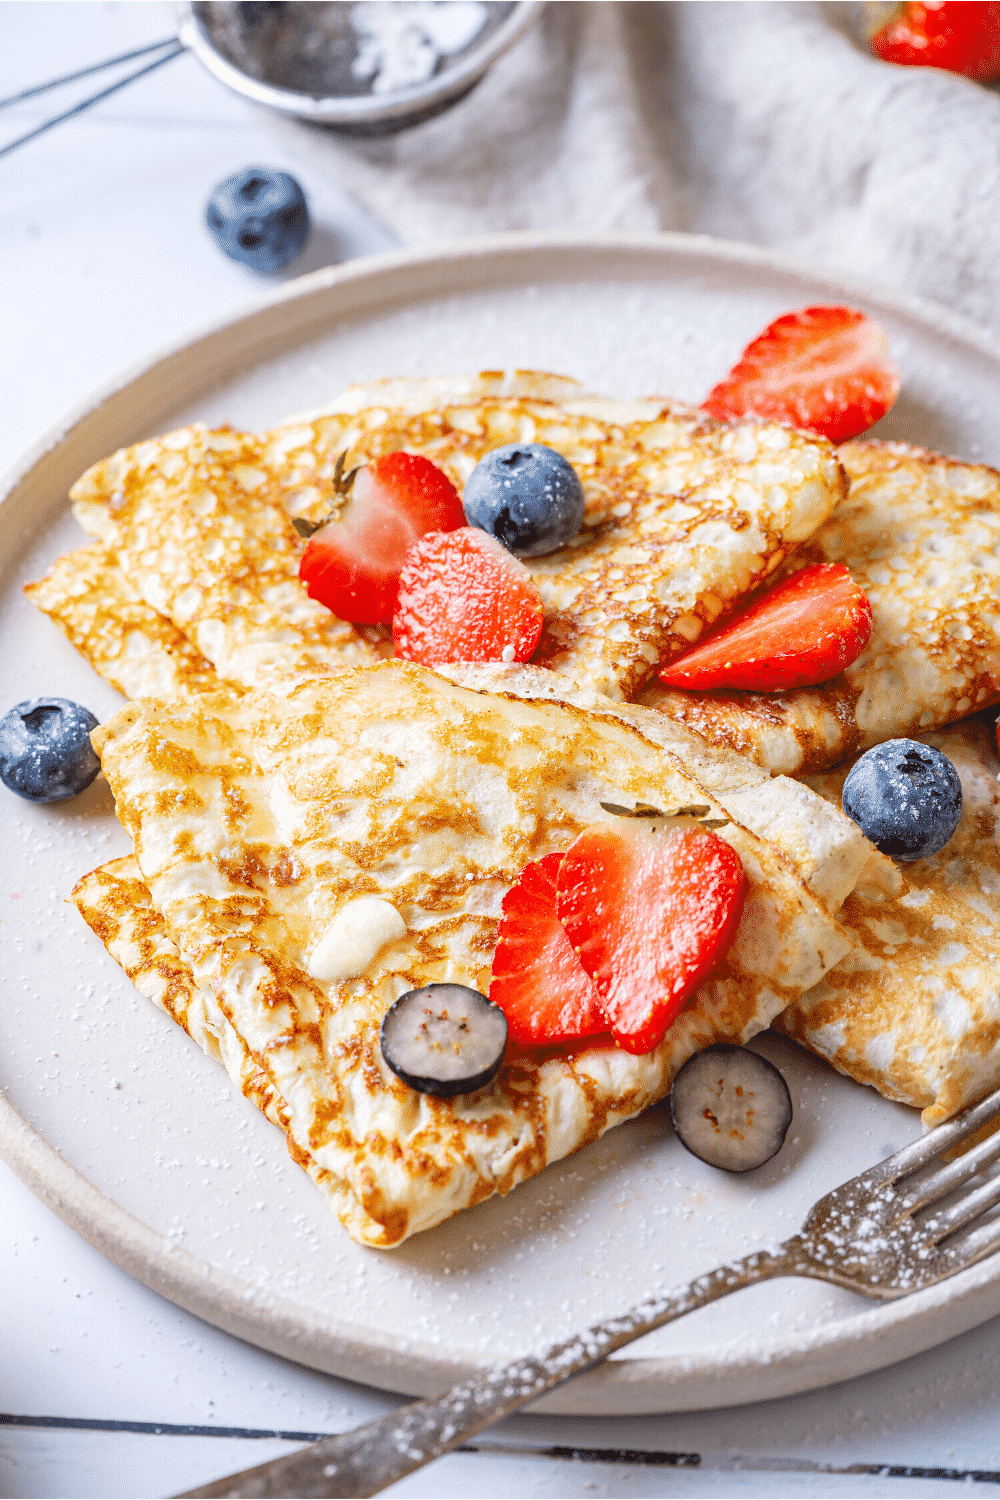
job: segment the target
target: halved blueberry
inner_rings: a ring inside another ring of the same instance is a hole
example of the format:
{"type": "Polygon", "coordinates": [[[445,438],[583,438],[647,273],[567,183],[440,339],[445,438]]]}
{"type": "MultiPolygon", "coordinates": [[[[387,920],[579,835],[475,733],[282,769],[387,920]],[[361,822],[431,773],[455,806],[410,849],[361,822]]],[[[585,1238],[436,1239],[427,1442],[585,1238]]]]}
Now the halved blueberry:
{"type": "Polygon", "coordinates": [[[418,1091],[447,1098],[486,1087],[497,1075],[502,1064],[507,1041],[508,1027],[504,1012],[479,992],[458,984],[439,983],[406,992],[393,1005],[383,1018],[380,1037],[383,1056],[390,1069],[407,1085],[418,1091]]]}
{"type": "Polygon", "coordinates": [[[0,780],[9,789],[27,800],[44,803],[58,801],[78,794],[91,784],[100,770],[100,762],[90,742],[90,733],[99,723],[90,711],[71,701],[61,698],[38,698],[17,704],[0,719],[0,780]]]}
{"type": "Polygon", "coordinates": [[[842,807],[880,851],[905,863],[926,858],[938,852],[951,840],[961,818],[963,802],[961,783],[953,763],[940,751],[911,739],[894,739],[868,750],[854,765],[843,784],[842,807]]]}
{"type": "Polygon", "coordinates": [[[571,540],[583,524],[585,501],[581,482],[573,466],[557,451],[537,443],[504,445],[486,454],[475,467],[464,488],[463,505],[469,524],[494,536],[511,552],[522,557],[548,554],[571,540]]]}
{"type": "Polygon", "coordinates": [[[296,258],[304,246],[309,230],[309,215],[305,197],[299,183],[290,175],[274,168],[248,167],[219,183],[213,191],[206,206],[206,223],[215,240],[226,255],[262,273],[277,272],[296,258]]]}
{"type": "Polygon", "coordinates": [[[780,1150],[792,1118],[791,1096],[782,1075],[770,1062],[751,1050],[731,1044],[715,1044],[690,1057],[675,1077],[670,1099],[670,1115],[679,1141],[693,1154],[713,1166],[732,1172],[746,1172],[762,1165],[780,1150]]]}

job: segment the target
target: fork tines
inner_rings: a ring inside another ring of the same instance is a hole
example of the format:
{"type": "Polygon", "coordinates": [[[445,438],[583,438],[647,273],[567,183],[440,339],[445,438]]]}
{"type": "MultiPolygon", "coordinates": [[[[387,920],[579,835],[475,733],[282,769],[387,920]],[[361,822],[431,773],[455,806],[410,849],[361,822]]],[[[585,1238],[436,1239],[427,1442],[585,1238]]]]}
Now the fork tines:
{"type": "MultiPolygon", "coordinates": [[[[952,1162],[909,1182],[922,1169],[938,1162],[949,1151],[994,1121],[1000,1126],[1000,1090],[996,1091],[863,1176],[871,1186],[889,1189],[902,1180],[903,1192],[891,1215],[891,1222],[897,1224],[920,1213],[919,1228],[927,1243],[949,1248],[941,1244],[1000,1204],[1000,1173],[942,1209],[933,1208],[1000,1158],[1000,1130],[995,1131],[952,1162]]],[[[968,1232],[953,1248],[968,1265],[1000,1248],[1000,1222],[993,1218],[968,1232]]]]}
{"type": "MultiPolygon", "coordinates": [[[[872,1186],[885,1182],[894,1182],[907,1177],[938,1160],[949,1150],[959,1145],[977,1131],[996,1119],[1000,1125],[1000,1088],[978,1103],[966,1109],[947,1122],[936,1127],[920,1140],[896,1153],[863,1175],[872,1186]]],[[[965,1180],[992,1159],[990,1149],[1000,1156],[1000,1137],[990,1137],[953,1165],[957,1167],[970,1160],[977,1160],[977,1165],[962,1175],[957,1175],[953,1186],[965,1180]],[[978,1160],[976,1154],[989,1147],[978,1160]]]]}

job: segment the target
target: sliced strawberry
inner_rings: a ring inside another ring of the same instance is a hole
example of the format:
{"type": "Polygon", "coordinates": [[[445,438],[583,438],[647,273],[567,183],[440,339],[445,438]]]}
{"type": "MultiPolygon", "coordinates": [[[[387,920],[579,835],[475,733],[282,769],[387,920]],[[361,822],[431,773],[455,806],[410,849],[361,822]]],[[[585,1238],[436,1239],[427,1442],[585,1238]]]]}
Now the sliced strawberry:
{"type": "Polygon", "coordinates": [[[558,1043],[608,1032],[608,1022],[600,1007],[595,986],[584,969],[556,915],[556,876],[564,856],[555,852],[525,866],[516,883],[503,898],[489,996],[507,1015],[510,1039],[528,1047],[558,1043]]]}
{"type": "Polygon", "coordinates": [[[542,630],[543,610],[540,594],[528,570],[495,539],[479,529],[466,527],[453,531],[428,533],[409,550],[401,573],[397,606],[393,621],[393,642],[398,656],[426,665],[460,661],[527,661],[536,648],[542,630]]]}
{"type": "Polygon", "coordinates": [[[659,680],[670,687],[702,690],[720,687],[758,691],[780,691],[823,683],[841,672],[860,655],[872,630],[872,608],[866,595],[853,580],[846,565],[817,564],[801,569],[757,599],[742,613],[659,671],[659,680]]]}
{"type": "Polygon", "coordinates": [[[982,3],[978,0],[925,0],[921,2],[897,4],[886,21],[870,34],[869,43],[874,54],[887,62],[938,68],[957,73],[981,82],[988,82],[1000,76],[1000,3],[982,3]]]}
{"type": "Polygon", "coordinates": [[[890,410],[900,389],[900,375],[890,359],[887,337],[881,327],[861,313],[845,307],[812,307],[781,316],[748,345],[736,366],[710,393],[702,405],[713,417],[729,420],[755,414],[819,434],[838,444],[864,431],[890,410]]]}
{"type": "Polygon", "coordinates": [[[411,545],[429,531],[449,531],[466,524],[460,496],[447,476],[426,457],[395,451],[360,469],[342,485],[349,494],[337,517],[312,534],[300,561],[299,574],[310,596],[325,605],[341,618],[356,623],[391,623],[403,561],[411,545]]]}
{"type": "Polygon", "coordinates": [[[586,971],[592,976],[617,1043],[631,1054],[646,1054],[659,1043],[685,1003],[725,955],[735,937],[743,907],[745,880],[741,859],[727,843],[689,818],[650,821],[623,818],[589,827],[573,842],[558,870],[556,911],[586,971]]]}

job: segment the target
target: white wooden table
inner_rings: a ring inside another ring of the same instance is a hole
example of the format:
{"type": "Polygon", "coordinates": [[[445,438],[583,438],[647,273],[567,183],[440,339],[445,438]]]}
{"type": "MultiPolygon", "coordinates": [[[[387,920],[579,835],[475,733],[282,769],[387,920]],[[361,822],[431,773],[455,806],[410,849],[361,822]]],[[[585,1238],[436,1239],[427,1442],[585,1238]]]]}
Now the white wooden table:
{"type": "MultiPolygon", "coordinates": [[[[201,224],[204,200],[216,180],[253,161],[290,167],[304,180],[317,227],[306,253],[288,275],[389,246],[392,238],[335,189],[287,160],[260,116],[229,96],[186,55],[0,162],[2,356],[0,470],[94,388],[165,344],[254,300],[262,283],[218,253],[201,224]]],[[[355,1425],[387,1410],[396,1398],[286,1363],[214,1330],[134,1282],[76,1237],[0,1165],[0,1496],[161,1496],[273,1456],[310,1437],[355,1425]]],[[[521,1418],[395,1487],[391,1494],[419,1496],[903,1496],[1000,1495],[1000,1330],[995,1322],[880,1374],[824,1391],[737,1410],[626,1419],[521,1418]]],[[[9,3],[0,3],[0,96],[172,33],[171,7],[145,3],[9,3]]],[[[99,86],[102,77],[0,113],[0,145],[99,86]]]]}

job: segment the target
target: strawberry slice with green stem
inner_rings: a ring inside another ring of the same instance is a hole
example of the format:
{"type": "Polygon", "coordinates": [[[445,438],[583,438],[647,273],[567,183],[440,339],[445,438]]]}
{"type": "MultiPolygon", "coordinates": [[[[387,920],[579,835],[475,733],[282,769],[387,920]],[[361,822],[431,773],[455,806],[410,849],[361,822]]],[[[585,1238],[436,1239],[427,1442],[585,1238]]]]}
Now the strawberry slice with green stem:
{"type": "Polygon", "coordinates": [[[292,524],[308,539],[298,572],[310,595],[341,618],[359,624],[391,623],[395,609],[401,568],[410,546],[429,531],[448,531],[466,525],[459,493],[443,471],[423,456],[398,451],[344,474],[345,453],[339,456],[334,478],[335,492],[342,502],[335,517],[318,525],[298,520],[292,524]]]}
{"type": "Polygon", "coordinates": [[[609,1024],[599,1004],[596,988],[584,968],[556,914],[556,878],[564,856],[555,852],[525,866],[516,882],[503,899],[488,999],[499,1005],[507,1017],[511,1041],[532,1047],[575,1040],[608,1032],[609,1024]]]}
{"type": "Polygon", "coordinates": [[[454,531],[428,533],[408,551],[400,578],[397,605],[393,620],[393,642],[397,656],[426,665],[451,662],[528,661],[538,644],[543,624],[543,608],[540,593],[528,570],[492,536],[476,528],[465,527],[454,531]]]}
{"type": "Polygon", "coordinates": [[[556,912],[586,972],[592,977],[616,1042],[627,1052],[638,1055],[650,1052],[660,1041],[688,999],[721,962],[736,936],[744,901],[745,879],[742,863],[733,848],[690,816],[650,818],[622,817],[591,826],[578,836],[564,857],[557,874],[556,912]]]}
{"type": "Polygon", "coordinates": [[[712,416],[726,421],[753,415],[782,422],[841,443],[860,434],[887,413],[901,388],[899,374],[891,359],[886,335],[880,325],[854,309],[836,306],[815,306],[780,316],[747,346],[734,368],[710,393],[701,406],[712,416]]]}
{"type": "Polygon", "coordinates": [[[867,596],[853,580],[847,567],[839,564],[815,564],[799,570],[751,603],[742,613],[659,671],[659,680],[669,687],[702,690],[721,688],[776,692],[823,683],[840,673],[860,655],[872,631],[872,610],[867,596]]]}

